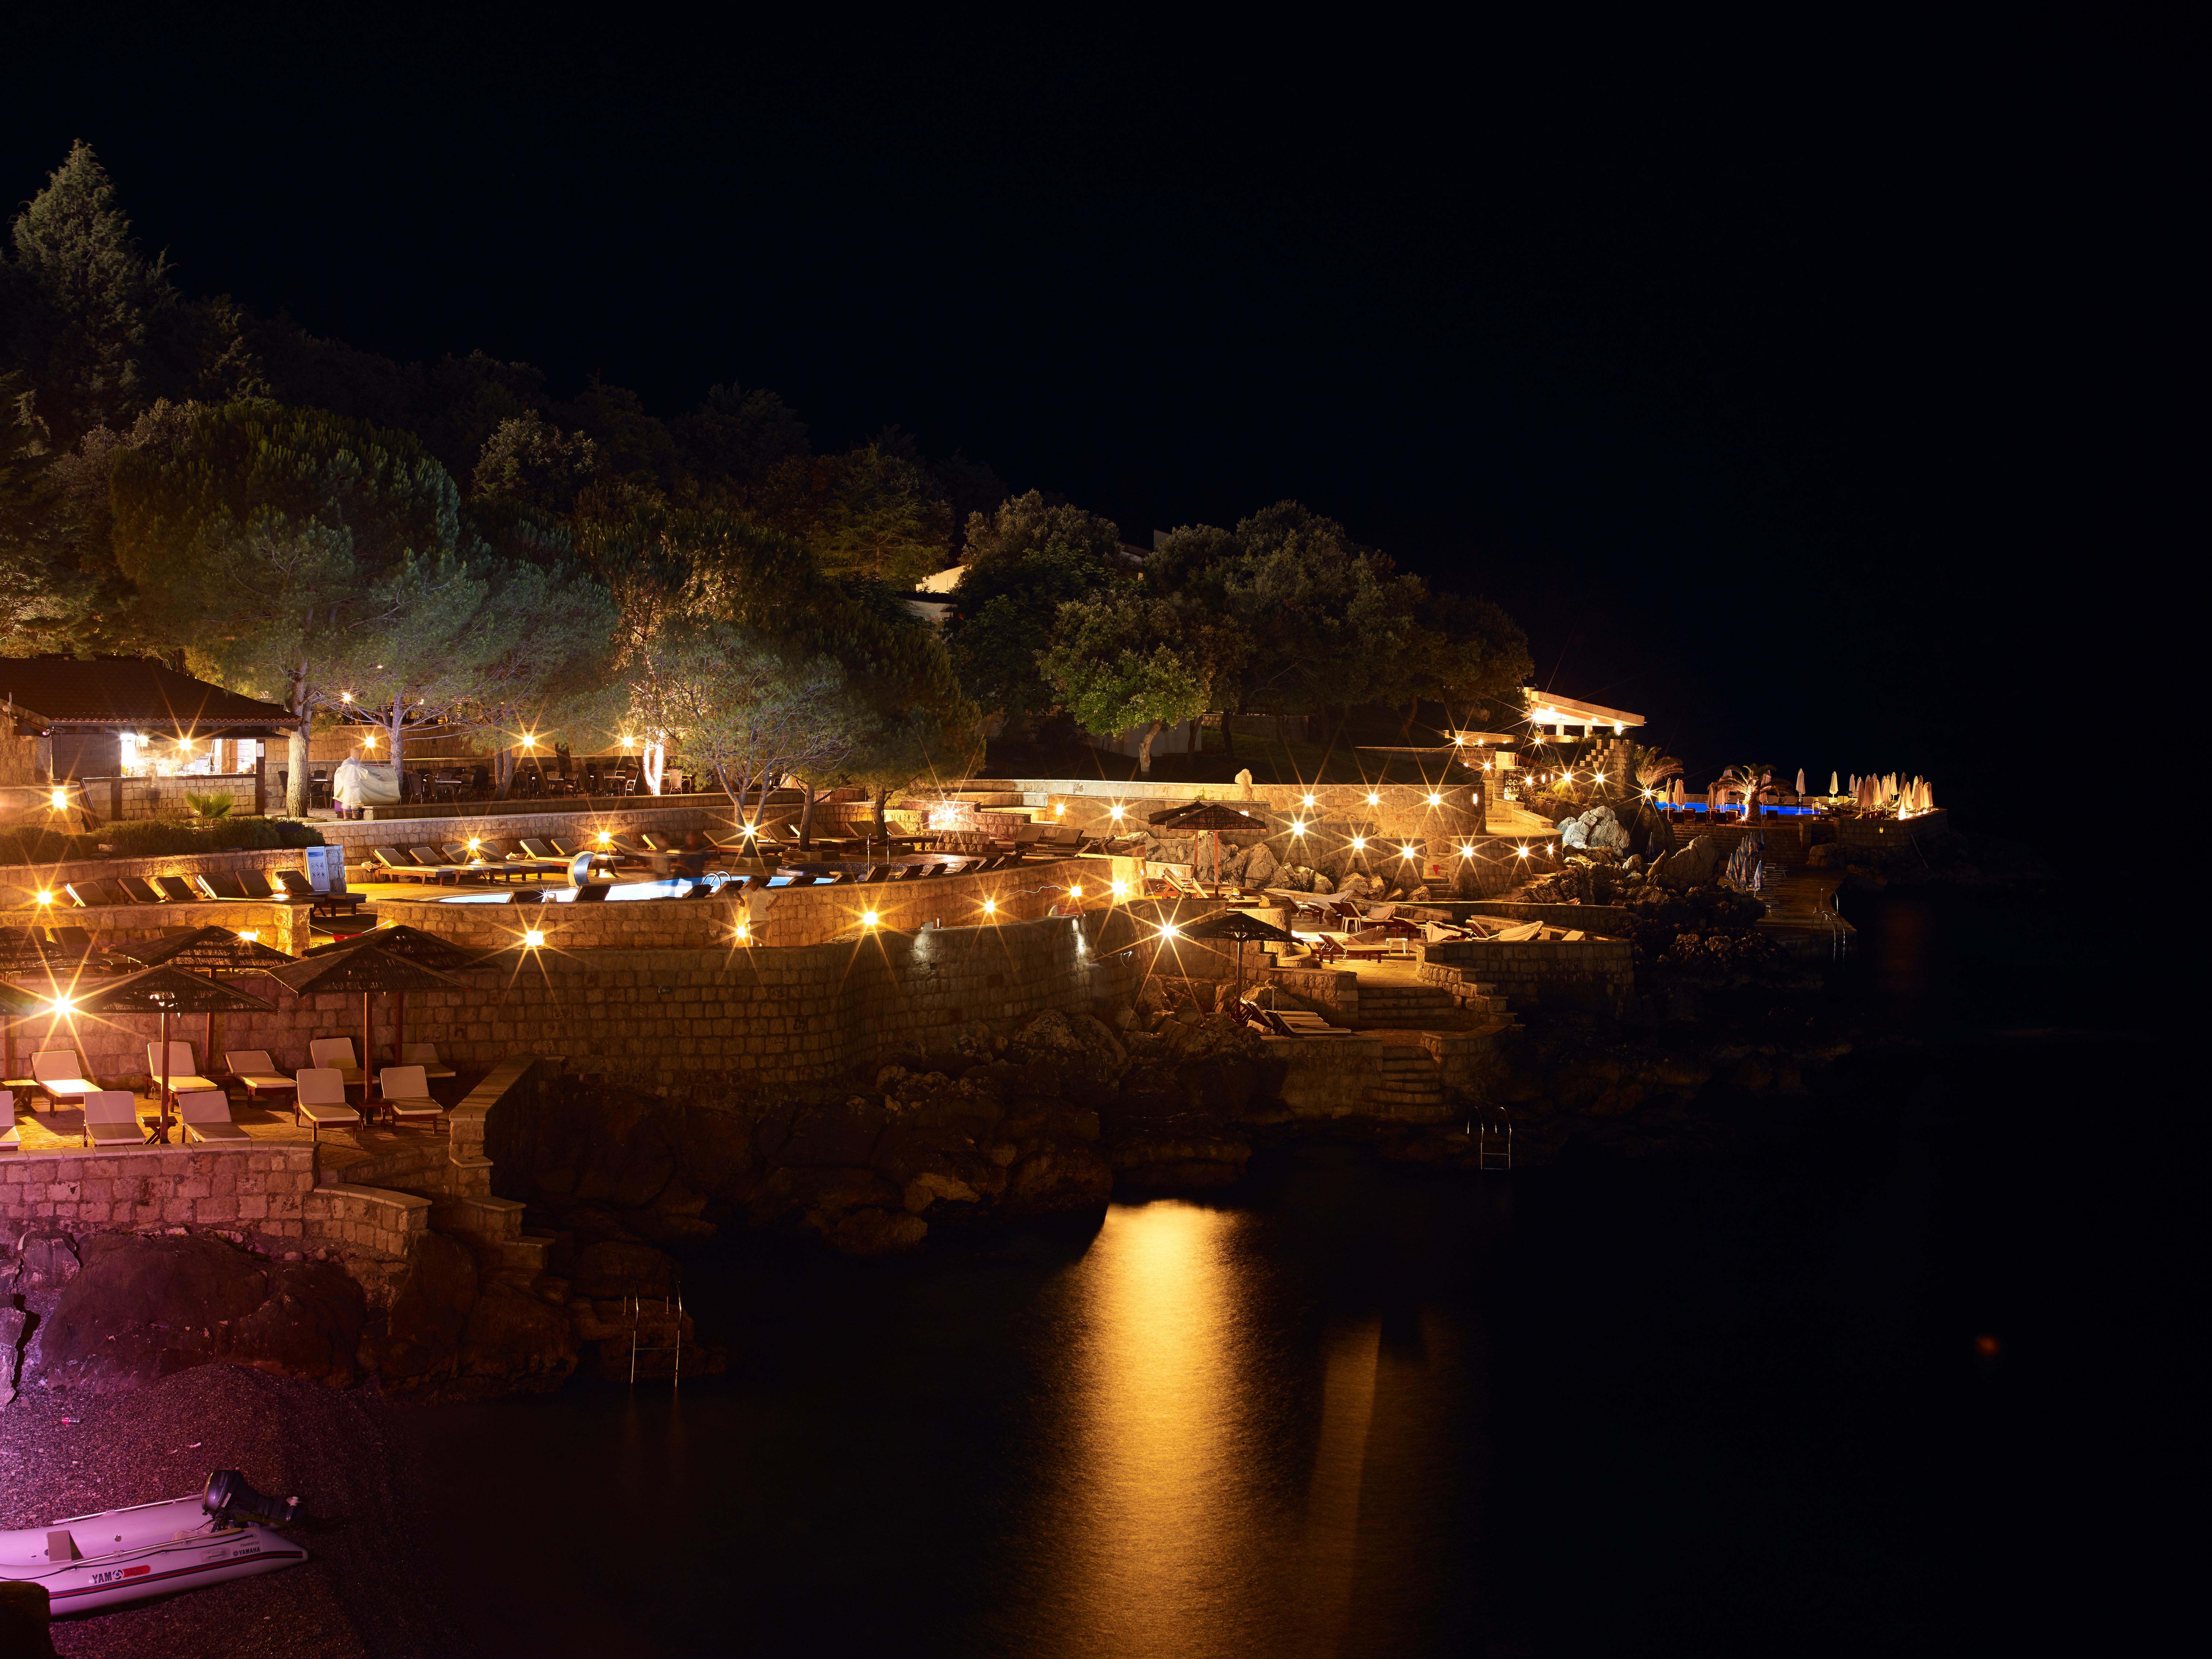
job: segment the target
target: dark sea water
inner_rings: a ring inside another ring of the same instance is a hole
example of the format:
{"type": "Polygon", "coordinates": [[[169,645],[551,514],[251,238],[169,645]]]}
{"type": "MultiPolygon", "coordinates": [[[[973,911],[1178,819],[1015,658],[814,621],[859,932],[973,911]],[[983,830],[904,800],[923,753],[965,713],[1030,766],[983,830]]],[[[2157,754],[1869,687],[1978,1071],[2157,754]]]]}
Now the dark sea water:
{"type": "Polygon", "coordinates": [[[2159,1022],[2179,1007],[2142,939],[2106,938],[2111,970],[2083,975],[2081,933],[2052,934],[2051,907],[2015,893],[1890,896],[1856,907],[1863,953],[1837,994],[1881,1002],[1926,1036],[1925,1048],[1850,1063],[1829,1097],[1778,1106],[1723,1159],[1593,1163],[1456,1181],[1382,1171],[1359,1161],[1264,1169],[1232,1202],[1115,1205],[1100,1226],[885,1266],[842,1263],[754,1240],[688,1267],[687,1300],[732,1357],[729,1377],[684,1388],[575,1386],[550,1400],[408,1413],[452,1596],[489,1654],[954,1654],[1068,1656],[2008,1650],[2059,1636],[2125,1649],[2165,1568],[2143,1508],[2179,1455],[2166,1437],[2191,1309],[2169,1290],[2186,1210],[2159,1022]]]}

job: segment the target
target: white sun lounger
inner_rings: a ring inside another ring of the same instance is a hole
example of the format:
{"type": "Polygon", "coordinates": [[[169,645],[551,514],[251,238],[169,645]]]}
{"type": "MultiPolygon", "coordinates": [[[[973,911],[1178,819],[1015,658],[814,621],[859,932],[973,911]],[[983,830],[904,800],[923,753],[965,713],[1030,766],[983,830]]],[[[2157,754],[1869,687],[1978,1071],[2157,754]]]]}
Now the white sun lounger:
{"type": "MultiPolygon", "coordinates": [[[[186,1093],[217,1091],[216,1083],[197,1073],[195,1059],[190,1042],[172,1041],[167,1046],[169,1054],[167,1086],[173,1097],[180,1097],[186,1093]]],[[[149,1077],[158,1085],[162,1076],[161,1046],[158,1042],[146,1045],[149,1077]]]]}
{"type": "Polygon", "coordinates": [[[298,1073],[296,1080],[295,1124],[303,1115],[313,1127],[311,1139],[318,1139],[320,1127],[360,1123],[361,1113],[347,1103],[345,1079],[336,1069],[311,1067],[298,1073]]]}
{"type": "Polygon", "coordinates": [[[384,1105],[392,1113],[395,1121],[426,1121],[434,1129],[445,1109],[430,1095],[424,1067],[418,1066],[385,1066],[380,1073],[380,1085],[384,1105]]]}
{"type": "Polygon", "coordinates": [[[312,1040],[310,1045],[310,1065],[313,1068],[334,1070],[340,1073],[348,1085],[360,1085],[365,1081],[360,1067],[356,1061],[350,1039],[340,1037],[312,1040]]]}
{"type": "Polygon", "coordinates": [[[441,1063],[434,1043],[404,1043],[399,1058],[401,1065],[421,1066],[428,1079],[450,1079],[457,1076],[456,1070],[441,1063]]]}
{"type": "Polygon", "coordinates": [[[84,1096],[83,1144],[94,1146],[144,1145],[148,1135],[139,1118],[136,1097],[128,1091],[94,1091],[84,1096]]]}
{"type": "Polygon", "coordinates": [[[0,1090],[0,1151],[15,1151],[20,1149],[20,1129],[15,1121],[14,1091],[0,1090]]]}
{"type": "Polygon", "coordinates": [[[246,1131],[232,1120],[229,1098],[222,1091],[210,1090],[181,1095],[177,1101],[177,1111],[186,1141],[245,1145],[250,1139],[246,1131]]]}
{"type": "Polygon", "coordinates": [[[266,1051],[228,1051],[225,1055],[226,1066],[247,1089],[249,1099],[264,1091],[276,1093],[296,1091],[296,1082],[279,1071],[266,1051]]]}
{"type": "Polygon", "coordinates": [[[86,1073],[82,1062],[74,1050],[40,1052],[33,1056],[32,1076],[46,1093],[58,1102],[86,1097],[101,1090],[103,1085],[86,1073]]]}

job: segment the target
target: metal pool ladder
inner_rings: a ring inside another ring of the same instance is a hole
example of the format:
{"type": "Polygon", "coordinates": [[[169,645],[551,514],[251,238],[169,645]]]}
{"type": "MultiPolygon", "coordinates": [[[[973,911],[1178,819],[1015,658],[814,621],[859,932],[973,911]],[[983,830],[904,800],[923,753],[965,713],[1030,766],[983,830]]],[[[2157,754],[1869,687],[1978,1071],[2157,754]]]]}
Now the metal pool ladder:
{"type": "Polygon", "coordinates": [[[1509,1113],[1500,1110],[1495,1116],[1486,1111],[1476,1119],[1478,1167],[1482,1171],[1512,1170],[1513,1128],[1509,1113]]]}

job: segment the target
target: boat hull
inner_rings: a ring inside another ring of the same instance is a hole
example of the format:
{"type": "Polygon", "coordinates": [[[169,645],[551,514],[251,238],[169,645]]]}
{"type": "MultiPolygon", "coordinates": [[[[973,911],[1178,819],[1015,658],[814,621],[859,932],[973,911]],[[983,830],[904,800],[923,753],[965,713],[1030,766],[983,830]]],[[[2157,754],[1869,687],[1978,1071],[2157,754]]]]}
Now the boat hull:
{"type": "Polygon", "coordinates": [[[257,1524],[217,1525],[194,1498],[73,1518],[49,1528],[0,1533],[0,1579],[44,1584],[54,1616],[79,1614],[279,1569],[308,1559],[306,1549],[270,1528],[257,1524]],[[56,1540],[67,1535],[69,1549],[58,1549],[56,1540]]]}

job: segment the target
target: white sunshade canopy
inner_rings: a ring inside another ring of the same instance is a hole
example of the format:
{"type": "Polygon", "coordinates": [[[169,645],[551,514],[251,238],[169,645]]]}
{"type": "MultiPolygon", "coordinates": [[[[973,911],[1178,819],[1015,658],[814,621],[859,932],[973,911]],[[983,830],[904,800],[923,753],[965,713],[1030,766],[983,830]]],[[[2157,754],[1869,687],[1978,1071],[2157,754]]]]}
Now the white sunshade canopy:
{"type": "Polygon", "coordinates": [[[1539,695],[1528,692],[1530,724],[1540,726],[1582,726],[1594,727],[1609,726],[1619,731],[1645,725],[1644,715],[1552,694],[1539,695]]]}

